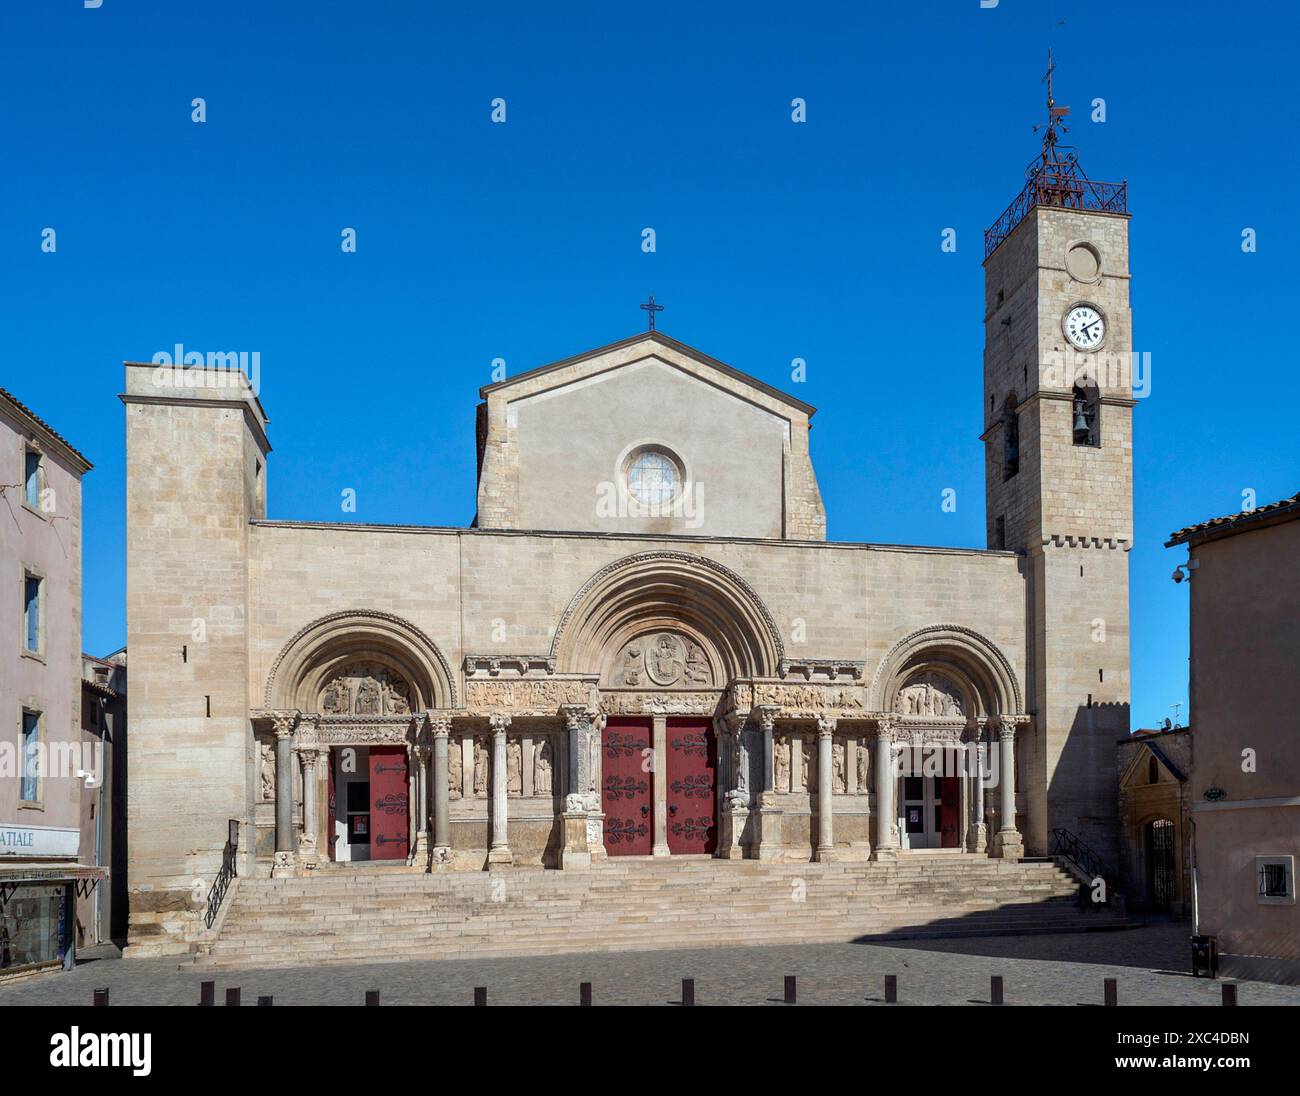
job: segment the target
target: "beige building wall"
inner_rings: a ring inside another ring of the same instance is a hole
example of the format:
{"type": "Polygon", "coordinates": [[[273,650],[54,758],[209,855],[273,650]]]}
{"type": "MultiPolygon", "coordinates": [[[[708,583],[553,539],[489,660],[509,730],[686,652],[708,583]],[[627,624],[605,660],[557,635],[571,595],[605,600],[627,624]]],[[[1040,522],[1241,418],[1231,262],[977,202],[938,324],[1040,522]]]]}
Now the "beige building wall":
{"type": "Polygon", "coordinates": [[[1191,629],[1190,721],[1196,735],[1196,757],[1191,778],[1200,932],[1217,936],[1228,970],[1281,981],[1300,981],[1300,905],[1291,902],[1273,904],[1260,899],[1257,857],[1287,856],[1300,865],[1300,755],[1297,751],[1294,714],[1300,708],[1300,527],[1293,508],[1289,516],[1262,520],[1218,539],[1211,530],[1190,540],[1189,555],[1194,568],[1189,586],[1191,629]]]}
{"type": "MultiPolygon", "coordinates": [[[[250,818],[252,746],[248,717],[248,595],[249,521],[264,515],[265,416],[247,387],[193,388],[180,382],[201,377],[151,365],[127,365],[125,394],[127,474],[127,643],[132,660],[131,764],[128,783],[128,835],[131,853],[130,945],[145,955],[162,939],[185,938],[196,930],[196,915],[220,866],[228,820],[250,818]]],[[[208,379],[230,381],[232,374],[208,374],[208,379]]]]}
{"type": "Polygon", "coordinates": [[[480,415],[480,468],[477,525],[484,528],[545,529],[824,540],[825,515],[809,456],[808,436],[813,408],[661,334],[649,333],[485,387],[480,415]],[[647,447],[669,452],[678,464],[684,487],[681,505],[659,513],[644,513],[624,505],[626,474],[636,455],[647,447]]]}
{"type": "MultiPolygon", "coordinates": [[[[46,749],[80,747],[82,540],[81,475],[91,467],[82,456],[6,396],[0,394],[0,480],[7,505],[0,529],[0,743],[20,760],[23,709],[41,712],[40,737],[46,749]],[[24,649],[24,587],[28,572],[43,577],[40,651],[33,655],[24,649]],[[28,506],[24,491],[25,452],[29,447],[42,453],[44,504],[28,506]]],[[[20,781],[15,777],[0,778],[0,824],[73,830],[80,827],[81,783],[73,774],[50,772],[41,777],[37,802],[19,801],[20,781]]],[[[0,869],[18,858],[0,854],[0,869]]],[[[76,860],[76,840],[71,855],[54,859],[76,860]]]]}

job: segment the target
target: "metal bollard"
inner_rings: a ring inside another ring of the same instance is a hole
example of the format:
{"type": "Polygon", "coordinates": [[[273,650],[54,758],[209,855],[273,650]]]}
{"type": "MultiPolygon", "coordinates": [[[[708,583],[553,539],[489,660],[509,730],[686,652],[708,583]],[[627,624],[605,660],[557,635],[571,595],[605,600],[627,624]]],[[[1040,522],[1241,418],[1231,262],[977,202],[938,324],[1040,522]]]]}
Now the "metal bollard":
{"type": "Polygon", "coordinates": [[[694,1006],[695,1002],[694,987],[694,979],[682,979],[682,985],[681,1002],[683,1006],[694,1006]]]}
{"type": "Polygon", "coordinates": [[[897,975],[887,975],[885,978],[885,1003],[897,1003],[897,975]]]}
{"type": "Polygon", "coordinates": [[[1232,1007],[1237,1005],[1237,985],[1234,983],[1223,983],[1221,987],[1222,997],[1222,1005],[1232,1007]]]}
{"type": "Polygon", "coordinates": [[[366,991],[365,996],[365,1005],[369,1007],[379,1006],[379,991],[366,991]]]}
{"type": "Polygon", "coordinates": [[[93,995],[93,1005],[97,1007],[107,1007],[109,1004],[110,991],[108,987],[105,987],[94,990],[93,995]]]}
{"type": "Polygon", "coordinates": [[[796,976],[788,975],[784,977],[784,1003],[792,1005],[797,1003],[797,995],[796,976]]]}
{"type": "Polygon", "coordinates": [[[225,1004],[227,1007],[240,1006],[240,987],[229,987],[226,991],[225,1004]]]}
{"type": "Polygon", "coordinates": [[[1000,976],[991,976],[990,1000],[993,1005],[1003,1005],[1004,999],[1003,978],[1000,976]]]}
{"type": "Polygon", "coordinates": [[[474,987],[474,1006],[486,1006],[487,1002],[487,991],[486,987],[474,987]]]}
{"type": "Polygon", "coordinates": [[[200,996],[199,1007],[212,1007],[215,1003],[215,981],[203,981],[200,987],[200,996]]]}
{"type": "Polygon", "coordinates": [[[583,981],[580,985],[580,1006],[585,1007],[590,1007],[592,1003],[592,990],[591,983],[583,981]]]}
{"type": "Polygon", "coordinates": [[[1118,1003],[1117,998],[1117,980],[1113,978],[1108,978],[1104,980],[1104,1003],[1106,1007],[1116,1007],[1118,1003]]]}

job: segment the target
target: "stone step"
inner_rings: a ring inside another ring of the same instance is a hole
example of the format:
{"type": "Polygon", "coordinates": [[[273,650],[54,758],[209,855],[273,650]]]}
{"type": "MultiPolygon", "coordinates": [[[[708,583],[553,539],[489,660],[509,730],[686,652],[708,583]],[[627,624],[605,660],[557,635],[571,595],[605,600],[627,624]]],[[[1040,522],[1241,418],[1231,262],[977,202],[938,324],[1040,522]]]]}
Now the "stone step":
{"type": "Polygon", "coordinates": [[[947,853],[890,864],[775,863],[747,861],[622,859],[582,873],[519,869],[429,874],[403,867],[360,870],[334,867],[300,879],[240,879],[219,938],[198,950],[197,965],[226,968],[467,956],[544,954],[817,941],[1077,930],[1102,923],[1093,916],[1086,924],[1077,908],[1078,884],[1049,862],[1013,863],[947,853]],[[801,883],[796,902],[791,887],[801,883]]]}

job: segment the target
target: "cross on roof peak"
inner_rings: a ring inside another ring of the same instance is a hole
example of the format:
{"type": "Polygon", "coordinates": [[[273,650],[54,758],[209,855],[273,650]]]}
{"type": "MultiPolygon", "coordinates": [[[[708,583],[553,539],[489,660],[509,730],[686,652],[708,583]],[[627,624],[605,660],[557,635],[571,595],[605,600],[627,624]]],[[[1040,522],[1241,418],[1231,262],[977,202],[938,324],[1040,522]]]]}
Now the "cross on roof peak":
{"type": "Polygon", "coordinates": [[[640,304],[639,308],[648,312],[648,330],[652,332],[656,330],[655,316],[656,312],[663,311],[665,306],[656,304],[654,295],[650,294],[647,303],[640,304]]]}

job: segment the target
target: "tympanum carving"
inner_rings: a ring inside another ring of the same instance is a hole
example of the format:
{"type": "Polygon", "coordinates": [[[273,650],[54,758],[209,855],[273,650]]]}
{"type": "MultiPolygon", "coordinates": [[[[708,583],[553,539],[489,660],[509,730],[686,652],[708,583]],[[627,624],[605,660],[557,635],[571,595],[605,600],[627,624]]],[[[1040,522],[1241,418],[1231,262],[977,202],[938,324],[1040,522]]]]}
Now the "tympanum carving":
{"type": "Polygon", "coordinates": [[[899,715],[926,718],[959,718],[965,714],[960,690],[951,680],[937,673],[926,672],[910,680],[899,692],[896,708],[899,715]]]}
{"type": "Polygon", "coordinates": [[[323,715],[342,716],[354,715],[363,716],[407,715],[411,713],[410,686],[402,677],[385,666],[368,663],[356,663],[344,667],[336,672],[322,688],[319,699],[318,709],[323,715]]]}
{"type": "Polygon", "coordinates": [[[672,632],[661,632],[639,638],[625,645],[619,654],[613,685],[636,688],[654,687],[665,688],[707,688],[713,684],[713,673],[704,650],[690,638],[672,632]]]}

